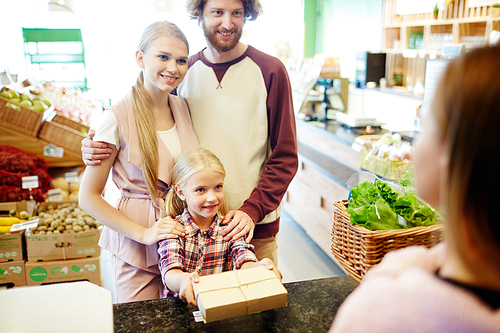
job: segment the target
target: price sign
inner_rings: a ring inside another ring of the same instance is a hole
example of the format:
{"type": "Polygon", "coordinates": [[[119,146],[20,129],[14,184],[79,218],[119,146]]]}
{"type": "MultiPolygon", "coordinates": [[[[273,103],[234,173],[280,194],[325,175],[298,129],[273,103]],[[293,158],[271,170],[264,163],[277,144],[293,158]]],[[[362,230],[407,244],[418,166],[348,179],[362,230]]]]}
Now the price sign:
{"type": "Polygon", "coordinates": [[[65,178],[68,183],[79,183],[79,179],[78,174],[77,172],[69,172],[65,173],[65,178]]]}
{"type": "Polygon", "coordinates": [[[53,144],[48,145],[50,146],[44,146],[43,153],[44,156],[59,158],[63,158],[64,154],[64,148],[58,147],[53,144]]]}
{"type": "Polygon", "coordinates": [[[47,191],[48,196],[46,200],[47,201],[52,202],[63,201],[62,192],[60,188],[54,188],[56,189],[51,189],[47,191]]]}
{"type": "Polygon", "coordinates": [[[10,230],[11,232],[18,231],[24,229],[30,229],[38,226],[39,219],[35,219],[23,223],[13,224],[10,230]]]}
{"type": "Polygon", "coordinates": [[[39,188],[38,176],[29,176],[25,177],[22,177],[22,188],[25,189],[39,188]]]}

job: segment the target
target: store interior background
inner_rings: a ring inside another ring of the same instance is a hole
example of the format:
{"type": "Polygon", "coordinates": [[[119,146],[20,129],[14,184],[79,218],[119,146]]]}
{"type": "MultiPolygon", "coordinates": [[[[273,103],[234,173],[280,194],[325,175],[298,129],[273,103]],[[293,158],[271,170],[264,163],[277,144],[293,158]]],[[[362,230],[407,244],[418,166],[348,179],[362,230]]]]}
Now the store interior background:
{"type": "MultiPolygon", "coordinates": [[[[139,72],[134,56],[140,35],[145,27],[154,21],[169,20],[178,25],[185,33],[190,43],[190,55],[205,47],[205,40],[196,20],[191,20],[185,9],[183,0],[64,0],[64,5],[71,8],[74,12],[69,12],[56,5],[47,6],[47,0],[0,0],[3,16],[0,20],[0,28],[3,33],[0,45],[0,72],[5,70],[18,75],[21,81],[29,70],[24,59],[22,28],[81,28],[85,47],[89,99],[100,101],[105,105],[120,100],[136,79],[139,72]]],[[[339,57],[342,75],[354,83],[356,68],[356,53],[365,51],[380,52],[382,44],[382,28],[383,0],[359,0],[355,1],[335,0],[261,0],[265,13],[254,22],[248,21],[245,25],[242,41],[267,53],[278,57],[286,64],[308,57],[339,57]],[[314,36],[304,36],[312,30],[306,28],[304,22],[315,22],[314,36]],[[305,20],[309,14],[313,19],[305,20]]],[[[280,267],[284,275],[284,282],[340,275],[345,275],[335,264],[305,233],[285,212],[282,221],[282,226],[278,238],[280,245],[280,267]]],[[[364,102],[366,92],[350,88],[349,111],[362,113],[374,112],[380,120],[395,119],[391,109],[398,105],[397,112],[401,115],[401,109],[413,111],[420,101],[403,99],[384,105],[384,101],[372,100],[364,102]],[[381,106],[367,110],[365,104],[381,106]]],[[[403,122],[398,125],[405,129],[412,126],[413,115],[397,117],[403,122]]],[[[103,264],[107,264],[106,253],[102,256],[103,264]]],[[[105,285],[109,286],[110,278],[105,276],[105,285]]]]}

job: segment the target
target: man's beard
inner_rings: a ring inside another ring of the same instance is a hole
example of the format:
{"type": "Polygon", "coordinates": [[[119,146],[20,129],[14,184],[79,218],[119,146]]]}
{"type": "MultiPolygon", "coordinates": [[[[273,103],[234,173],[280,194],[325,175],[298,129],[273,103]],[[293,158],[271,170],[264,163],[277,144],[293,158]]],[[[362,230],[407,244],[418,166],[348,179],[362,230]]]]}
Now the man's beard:
{"type": "Polygon", "coordinates": [[[202,27],[207,41],[211,47],[220,52],[227,52],[231,50],[237,46],[239,42],[242,35],[242,29],[237,32],[236,37],[226,42],[218,40],[216,30],[212,31],[206,28],[202,21],[202,27]]]}

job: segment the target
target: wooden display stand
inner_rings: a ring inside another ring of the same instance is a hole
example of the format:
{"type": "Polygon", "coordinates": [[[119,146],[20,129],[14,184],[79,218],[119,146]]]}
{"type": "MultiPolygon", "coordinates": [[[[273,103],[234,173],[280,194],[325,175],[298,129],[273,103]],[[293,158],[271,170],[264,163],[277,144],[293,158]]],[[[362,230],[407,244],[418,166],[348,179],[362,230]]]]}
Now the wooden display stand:
{"type": "Polygon", "coordinates": [[[52,143],[39,138],[21,133],[0,123],[0,145],[9,145],[23,150],[27,152],[33,152],[39,157],[49,162],[51,168],[58,167],[68,167],[83,166],[84,164],[82,160],[81,152],[67,149],[64,149],[64,153],[62,158],[51,157],[43,155],[44,147],[48,146],[52,143]]]}
{"type": "Polygon", "coordinates": [[[489,36],[492,30],[500,30],[500,17],[494,17],[490,15],[490,7],[486,6],[480,7],[469,7],[467,0],[456,0],[448,5],[444,10],[440,9],[437,19],[434,18],[431,6],[428,13],[405,15],[400,16],[396,15],[396,0],[384,0],[384,13],[383,52],[387,53],[386,74],[387,81],[390,82],[396,72],[403,75],[403,86],[406,86],[408,76],[408,84],[414,85],[418,79],[423,85],[425,72],[425,61],[429,58],[439,58],[443,55],[438,44],[436,48],[435,37],[439,35],[447,37],[447,45],[452,44],[464,43],[467,48],[477,46],[484,46],[489,44],[489,36]],[[423,49],[410,49],[410,39],[413,33],[423,34],[423,49]],[[478,45],[471,45],[470,38],[480,41],[478,45]]]}

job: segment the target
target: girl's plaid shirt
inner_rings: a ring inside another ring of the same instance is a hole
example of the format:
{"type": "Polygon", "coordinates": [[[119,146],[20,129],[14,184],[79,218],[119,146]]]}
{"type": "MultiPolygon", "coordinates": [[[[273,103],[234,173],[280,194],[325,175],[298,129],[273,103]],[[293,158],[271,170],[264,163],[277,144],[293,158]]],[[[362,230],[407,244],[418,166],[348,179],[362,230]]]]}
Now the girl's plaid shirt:
{"type": "Polygon", "coordinates": [[[159,267],[165,287],[164,292],[164,297],[170,297],[177,296],[177,294],[169,290],[165,282],[166,273],[173,268],[177,268],[189,273],[197,272],[200,276],[219,273],[233,269],[239,269],[244,262],[251,261],[255,262],[257,261],[252,244],[246,244],[244,236],[235,241],[231,240],[227,241],[223,239],[222,233],[224,226],[220,224],[224,219],[217,214],[214,221],[208,229],[204,231],[200,230],[192,220],[186,208],[183,214],[175,219],[184,226],[186,231],[186,236],[173,239],[167,239],[159,242],[158,252],[160,257],[159,267]]]}

